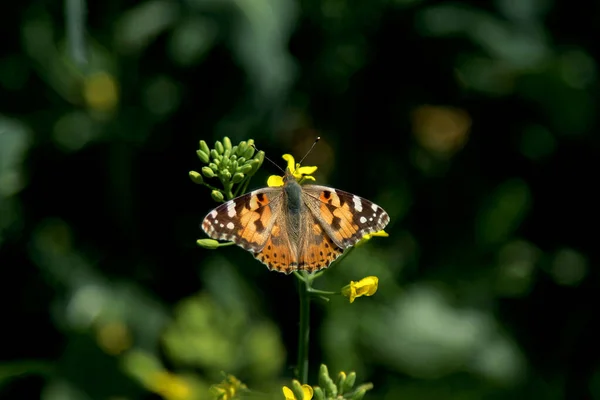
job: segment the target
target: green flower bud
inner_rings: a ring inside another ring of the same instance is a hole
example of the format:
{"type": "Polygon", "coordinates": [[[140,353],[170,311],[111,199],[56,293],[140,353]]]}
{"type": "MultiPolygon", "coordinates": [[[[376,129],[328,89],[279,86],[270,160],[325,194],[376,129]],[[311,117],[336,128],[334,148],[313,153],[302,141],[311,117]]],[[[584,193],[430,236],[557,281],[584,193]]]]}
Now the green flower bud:
{"type": "Polygon", "coordinates": [[[343,385],[343,388],[344,392],[348,392],[351,390],[355,383],[356,379],[356,373],[354,372],[350,372],[347,376],[343,385]]]}
{"type": "Polygon", "coordinates": [[[371,383],[366,383],[359,385],[356,389],[354,395],[350,398],[354,399],[354,396],[358,393],[363,393],[360,397],[357,397],[357,399],[362,399],[363,395],[364,397],[364,392],[373,389],[373,384],[371,383]]]}
{"type": "Polygon", "coordinates": [[[249,162],[252,166],[252,170],[248,174],[251,176],[255,174],[262,164],[264,160],[264,152],[260,151],[252,160],[249,160],[249,162]],[[261,156],[262,153],[262,158],[261,156]]]}
{"type": "Polygon", "coordinates": [[[225,181],[229,181],[230,180],[232,175],[231,174],[228,169],[225,169],[220,171],[220,175],[221,179],[225,181]]]}
{"type": "Polygon", "coordinates": [[[231,153],[232,145],[231,141],[226,135],[223,139],[223,145],[225,149],[225,150],[229,150],[231,153]]]}
{"type": "Polygon", "coordinates": [[[215,163],[211,163],[208,165],[215,173],[219,171],[219,168],[217,164],[215,163]]]}
{"type": "Polygon", "coordinates": [[[259,151],[254,157],[254,159],[259,161],[261,165],[264,161],[265,155],[265,152],[263,151],[259,151]]]}
{"type": "Polygon", "coordinates": [[[229,158],[231,155],[231,149],[225,149],[224,153],[224,157],[229,158]]]}
{"type": "Polygon", "coordinates": [[[220,159],[221,157],[217,151],[218,150],[213,149],[211,150],[210,151],[210,155],[213,160],[216,159],[220,159]]]}
{"type": "Polygon", "coordinates": [[[221,169],[228,168],[230,164],[230,161],[228,157],[224,156],[223,157],[220,164],[221,169]]]}
{"type": "Polygon", "coordinates": [[[312,397],[316,400],[325,400],[325,396],[322,389],[318,386],[314,386],[316,387],[313,387],[314,393],[313,392],[314,397],[312,397]]]}
{"type": "Polygon", "coordinates": [[[239,172],[234,174],[231,181],[235,184],[240,183],[244,178],[244,174],[239,172]]]}
{"type": "Polygon", "coordinates": [[[239,168],[239,172],[246,174],[250,173],[253,169],[253,167],[252,163],[248,162],[246,163],[240,167],[239,168]]]}
{"type": "MultiPolygon", "coordinates": [[[[252,159],[254,160],[250,160],[249,165],[251,165],[252,168],[251,169],[247,174],[247,175],[252,176],[256,173],[260,166],[260,162],[257,162],[259,161],[252,159]]],[[[248,165],[247,163],[246,165],[248,165]]]]}
{"type": "Polygon", "coordinates": [[[207,249],[217,249],[220,245],[221,244],[217,241],[212,239],[200,239],[196,241],[197,245],[207,249]]]}
{"type": "Polygon", "coordinates": [[[345,381],[347,377],[345,373],[346,372],[340,371],[338,375],[336,385],[338,389],[340,395],[343,394],[345,381]]]}
{"type": "Polygon", "coordinates": [[[248,147],[247,142],[245,141],[243,141],[239,143],[237,147],[237,151],[236,153],[240,156],[244,154],[248,147]]]}
{"type": "Polygon", "coordinates": [[[218,154],[223,154],[225,149],[222,143],[221,142],[217,140],[214,147],[218,154]]]}
{"type": "Polygon", "coordinates": [[[299,381],[295,380],[293,380],[292,383],[292,388],[291,388],[294,393],[296,399],[301,400],[305,399],[304,398],[304,392],[301,385],[299,381]]]}
{"type": "Polygon", "coordinates": [[[237,160],[239,165],[243,165],[246,161],[246,158],[244,157],[239,157],[237,160]]]}
{"type": "Polygon", "coordinates": [[[238,167],[238,163],[237,160],[232,160],[230,165],[229,167],[230,171],[238,172],[237,171],[238,167]]]}
{"type": "Polygon", "coordinates": [[[233,146],[231,150],[231,154],[236,156],[237,158],[238,154],[238,146],[236,145],[237,146],[233,146]]]}
{"type": "Polygon", "coordinates": [[[366,393],[366,390],[363,389],[355,391],[349,400],[362,400],[364,397],[366,393]]]}
{"type": "Polygon", "coordinates": [[[212,178],[215,177],[215,174],[211,168],[207,166],[206,166],[201,169],[203,175],[208,178],[212,178]]]}
{"type": "Polygon", "coordinates": [[[208,163],[210,159],[209,154],[201,150],[197,150],[196,152],[200,160],[204,163],[208,163]]]}
{"type": "Polygon", "coordinates": [[[321,364],[319,371],[318,378],[319,384],[323,389],[327,397],[333,397],[333,398],[337,397],[337,388],[335,384],[329,375],[327,367],[325,364],[321,364]]]}
{"type": "Polygon", "coordinates": [[[207,154],[210,154],[210,150],[207,144],[204,140],[200,140],[199,145],[200,150],[207,154]]]}
{"type": "Polygon", "coordinates": [[[203,179],[201,174],[195,171],[190,171],[189,174],[190,177],[193,182],[197,184],[201,184],[203,183],[203,179]]]}
{"type": "Polygon", "coordinates": [[[247,147],[243,154],[242,152],[241,155],[247,159],[248,159],[252,158],[255,153],[255,148],[253,147],[247,147]]]}
{"type": "Polygon", "coordinates": [[[213,190],[211,193],[211,197],[214,198],[212,199],[218,202],[223,202],[224,198],[224,197],[223,193],[217,190],[213,190]]]}

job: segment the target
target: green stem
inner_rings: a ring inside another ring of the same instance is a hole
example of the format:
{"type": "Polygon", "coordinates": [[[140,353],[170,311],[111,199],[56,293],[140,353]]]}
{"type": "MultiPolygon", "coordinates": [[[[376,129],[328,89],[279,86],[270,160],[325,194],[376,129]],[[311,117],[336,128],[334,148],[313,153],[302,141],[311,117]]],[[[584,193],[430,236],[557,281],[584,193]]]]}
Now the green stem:
{"type": "Polygon", "coordinates": [[[240,196],[238,195],[242,194],[246,193],[246,190],[248,186],[250,179],[250,177],[246,177],[244,181],[240,182],[240,183],[235,191],[234,196],[235,197],[240,196]]]}
{"type": "Polygon", "coordinates": [[[211,185],[204,182],[201,184],[207,187],[212,190],[216,190],[219,191],[221,190],[211,185]]]}
{"type": "Polygon", "coordinates": [[[317,296],[326,295],[324,296],[333,295],[339,294],[339,292],[325,291],[311,288],[307,291],[312,295],[317,296]]]}
{"type": "Polygon", "coordinates": [[[301,383],[307,383],[308,379],[308,363],[310,319],[310,281],[307,272],[303,271],[303,279],[299,280],[300,317],[298,347],[298,360],[297,364],[298,374],[298,378],[301,383]]]}
{"type": "Polygon", "coordinates": [[[222,179],[222,183],[224,187],[225,194],[227,198],[227,200],[230,200],[234,198],[232,191],[233,184],[229,181],[223,181],[222,179]]]}

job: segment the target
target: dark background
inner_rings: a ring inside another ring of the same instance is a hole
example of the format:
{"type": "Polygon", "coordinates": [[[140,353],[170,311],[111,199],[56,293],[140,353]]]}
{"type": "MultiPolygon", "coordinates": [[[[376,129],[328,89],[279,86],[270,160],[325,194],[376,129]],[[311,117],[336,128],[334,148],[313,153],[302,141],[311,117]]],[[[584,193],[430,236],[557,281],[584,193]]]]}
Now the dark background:
{"type": "MultiPolygon", "coordinates": [[[[376,238],[325,273],[314,286],[335,292],[350,281],[374,274],[380,278],[378,294],[349,303],[341,297],[313,303],[310,384],[315,384],[318,365],[325,362],[333,373],[356,370],[359,382],[375,383],[367,399],[600,398],[599,339],[596,321],[598,296],[597,245],[598,69],[598,3],[540,0],[457,1],[381,0],[354,3],[347,0],[163,0],[90,2],[84,15],[77,10],[78,1],[38,1],[5,3],[0,21],[0,289],[0,397],[12,399],[203,399],[207,387],[222,380],[221,371],[234,374],[254,390],[276,394],[293,376],[297,342],[298,304],[295,277],[270,272],[237,246],[211,251],[196,246],[202,218],[215,205],[207,188],[191,183],[187,172],[203,167],[195,153],[202,138],[210,144],[226,135],[235,143],[252,137],[269,158],[283,166],[282,153],[301,158],[318,135],[323,138],[303,164],[319,166],[316,181],[372,199],[390,213],[389,238],[376,238]]],[[[277,169],[267,161],[249,186],[260,188],[277,169]]]]}

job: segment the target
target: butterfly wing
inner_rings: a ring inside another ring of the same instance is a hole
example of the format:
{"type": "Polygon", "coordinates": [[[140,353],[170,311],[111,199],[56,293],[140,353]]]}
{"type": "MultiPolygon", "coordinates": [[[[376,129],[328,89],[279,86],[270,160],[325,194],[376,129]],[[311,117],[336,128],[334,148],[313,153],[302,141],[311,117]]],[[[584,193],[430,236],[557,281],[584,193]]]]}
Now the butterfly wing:
{"type": "Polygon", "coordinates": [[[267,266],[269,270],[273,270],[288,274],[299,269],[296,246],[292,244],[286,228],[284,215],[281,212],[273,225],[265,244],[260,251],[253,256],[267,266]]]}
{"type": "Polygon", "coordinates": [[[277,188],[263,188],[240,196],[221,205],[210,212],[203,220],[202,227],[206,234],[213,239],[231,241],[249,251],[255,253],[260,252],[266,244],[277,220],[282,212],[282,190],[277,188]]]}
{"type": "Polygon", "coordinates": [[[383,230],[389,222],[389,216],[382,208],[370,201],[350,193],[324,186],[314,185],[303,185],[303,200],[323,229],[336,245],[343,250],[354,245],[367,234],[383,230]]]}
{"type": "Polygon", "coordinates": [[[314,217],[313,213],[307,210],[304,233],[301,239],[299,247],[298,265],[297,269],[301,270],[305,270],[311,273],[326,268],[343,253],[343,249],[333,242],[329,234],[325,232],[322,224],[314,217]]]}

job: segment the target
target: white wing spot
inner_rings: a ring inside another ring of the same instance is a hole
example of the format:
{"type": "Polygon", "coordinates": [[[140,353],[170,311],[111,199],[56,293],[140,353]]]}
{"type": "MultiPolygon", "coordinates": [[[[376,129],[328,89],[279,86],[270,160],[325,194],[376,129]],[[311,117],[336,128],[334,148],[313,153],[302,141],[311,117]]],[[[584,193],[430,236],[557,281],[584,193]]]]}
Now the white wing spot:
{"type": "Polygon", "coordinates": [[[353,202],[355,210],[359,212],[362,212],[363,209],[361,199],[357,196],[353,196],[353,202]]]}
{"type": "Polygon", "coordinates": [[[373,211],[378,211],[378,207],[379,208],[376,204],[372,204],[371,207],[373,211]]]}
{"type": "Polygon", "coordinates": [[[367,222],[367,219],[363,216],[361,216],[359,220],[362,224],[363,222],[363,224],[367,222]]]}
{"type": "Polygon", "coordinates": [[[227,228],[231,230],[232,228],[233,230],[235,226],[233,222],[229,222],[227,225],[227,228]]]}
{"type": "Polygon", "coordinates": [[[224,227],[224,224],[222,224],[218,225],[222,228],[224,227]]]}
{"type": "Polygon", "coordinates": [[[213,210],[210,214],[211,217],[214,218],[218,215],[218,212],[215,210],[213,210]]]}
{"type": "Polygon", "coordinates": [[[369,221],[371,221],[372,223],[373,219],[372,216],[371,218],[370,216],[369,221]]]}
{"type": "Polygon", "coordinates": [[[227,215],[231,218],[232,218],[237,215],[236,214],[235,206],[236,206],[235,202],[232,202],[228,204],[227,211],[227,215]]]}

